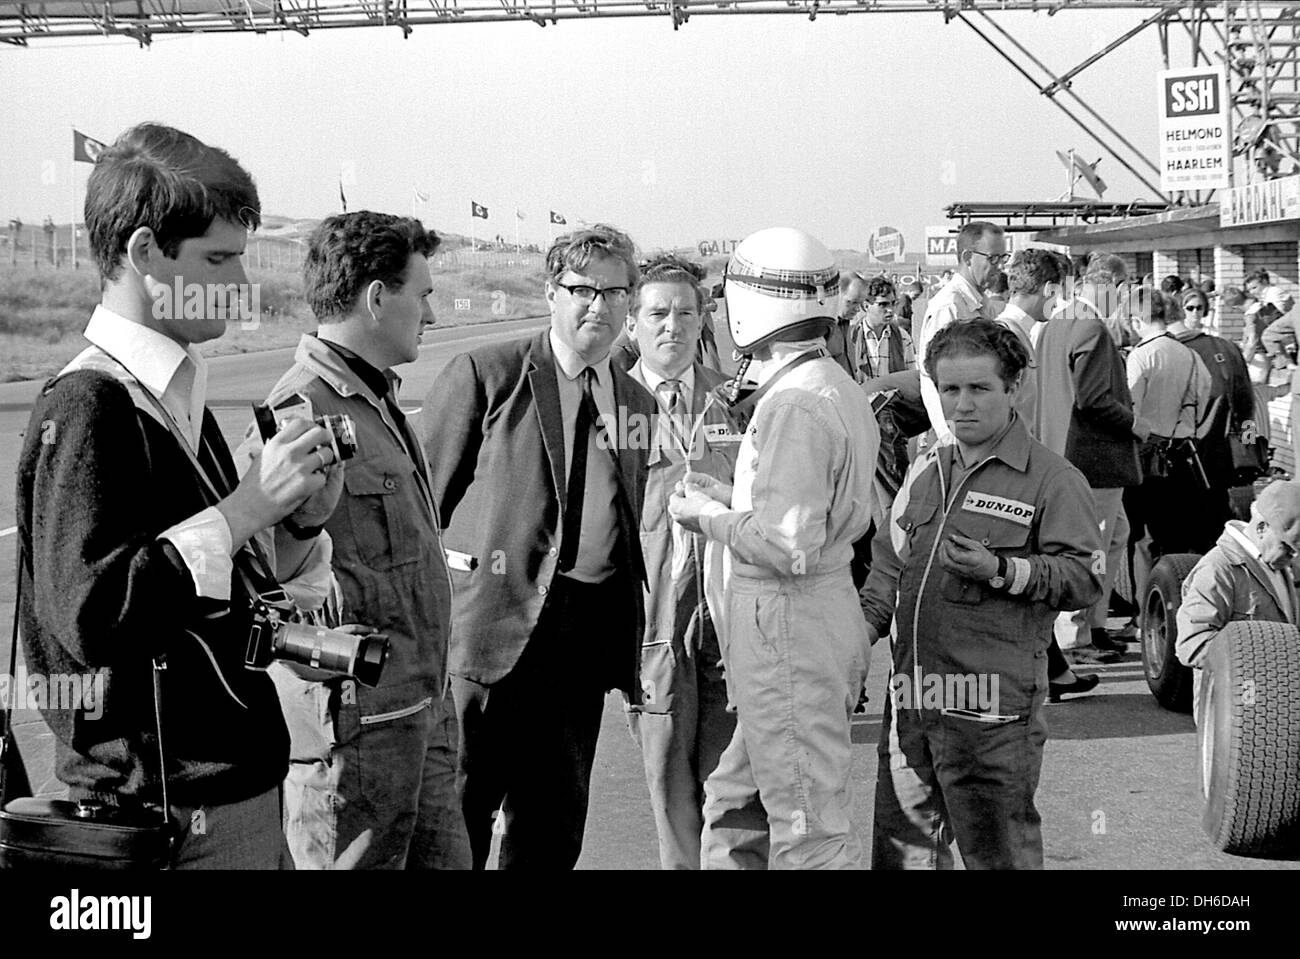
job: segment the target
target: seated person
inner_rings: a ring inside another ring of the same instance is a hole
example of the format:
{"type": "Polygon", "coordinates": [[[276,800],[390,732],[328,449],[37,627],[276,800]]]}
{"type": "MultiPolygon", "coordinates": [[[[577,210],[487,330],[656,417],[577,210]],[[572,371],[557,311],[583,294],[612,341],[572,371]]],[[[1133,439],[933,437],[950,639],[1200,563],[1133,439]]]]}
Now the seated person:
{"type": "MultiPolygon", "coordinates": [[[[1229,622],[1244,620],[1296,623],[1296,593],[1292,562],[1300,548],[1300,482],[1279,480],[1266,487],[1252,505],[1250,522],[1229,521],[1215,547],[1202,557],[1183,583],[1183,599],[1177,614],[1176,654],[1183,664],[1198,669],[1205,664],[1212,641],[1229,622]]],[[[1199,672],[1193,688],[1194,710],[1199,720],[1200,678],[1199,672]]]]}

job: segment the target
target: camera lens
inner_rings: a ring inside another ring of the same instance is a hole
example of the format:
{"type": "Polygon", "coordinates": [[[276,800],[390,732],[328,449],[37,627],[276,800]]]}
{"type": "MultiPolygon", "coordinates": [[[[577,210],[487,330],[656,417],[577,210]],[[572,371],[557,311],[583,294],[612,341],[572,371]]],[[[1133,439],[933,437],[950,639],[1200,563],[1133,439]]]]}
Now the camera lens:
{"type": "Polygon", "coordinates": [[[355,679],[361,684],[372,688],[378,685],[389,652],[390,644],[385,636],[370,636],[359,639],[353,674],[355,679]]]}
{"type": "Polygon", "coordinates": [[[297,663],[326,671],[351,675],[364,685],[374,688],[379,682],[389,649],[389,643],[386,637],[379,635],[360,637],[337,630],[296,623],[285,623],[278,626],[271,644],[271,654],[274,658],[297,663]]]}

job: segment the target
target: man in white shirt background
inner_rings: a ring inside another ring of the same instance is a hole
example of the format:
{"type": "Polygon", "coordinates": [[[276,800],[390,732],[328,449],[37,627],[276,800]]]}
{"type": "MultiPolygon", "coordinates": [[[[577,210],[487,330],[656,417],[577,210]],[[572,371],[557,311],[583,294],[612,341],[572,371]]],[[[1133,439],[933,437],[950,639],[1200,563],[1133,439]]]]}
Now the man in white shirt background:
{"type": "Polygon", "coordinates": [[[999,225],[985,221],[973,221],[962,227],[957,236],[958,271],[929,301],[917,343],[917,352],[921,374],[922,397],[936,438],[943,441],[952,435],[945,421],[936,388],[925,370],[924,358],[929,342],[938,331],[953,322],[982,318],[991,319],[985,301],[985,291],[994,276],[1008,261],[1004,231],[999,225]]]}
{"type": "Polygon", "coordinates": [[[1292,296],[1273,283],[1267,270],[1257,269],[1246,276],[1244,284],[1246,294],[1254,299],[1261,305],[1272,305],[1284,316],[1294,305],[1294,300],[1292,296]]]}

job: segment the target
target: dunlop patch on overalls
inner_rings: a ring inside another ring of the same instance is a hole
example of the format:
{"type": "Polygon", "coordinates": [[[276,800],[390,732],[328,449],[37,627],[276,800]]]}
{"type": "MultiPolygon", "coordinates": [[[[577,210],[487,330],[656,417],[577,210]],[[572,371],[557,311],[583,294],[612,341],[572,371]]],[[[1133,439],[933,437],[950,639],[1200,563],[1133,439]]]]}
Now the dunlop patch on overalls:
{"type": "Polygon", "coordinates": [[[1003,518],[1027,527],[1031,525],[1037,508],[1033,505],[976,491],[968,491],[963,501],[962,510],[1003,518]]]}

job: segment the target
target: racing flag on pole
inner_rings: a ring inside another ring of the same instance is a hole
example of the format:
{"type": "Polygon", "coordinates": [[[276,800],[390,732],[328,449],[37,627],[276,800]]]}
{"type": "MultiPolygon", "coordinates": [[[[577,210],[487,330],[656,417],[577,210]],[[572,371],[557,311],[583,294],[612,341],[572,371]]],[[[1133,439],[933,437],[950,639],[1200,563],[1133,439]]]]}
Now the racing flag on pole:
{"type": "Polygon", "coordinates": [[[552,210],[550,213],[550,224],[567,225],[567,222],[564,216],[552,210]]]}
{"type": "Polygon", "coordinates": [[[488,219],[488,209],[484,206],[477,203],[478,202],[471,201],[471,216],[477,218],[488,219]]]}
{"type": "Polygon", "coordinates": [[[106,148],[105,143],[86,136],[74,129],[74,162],[97,163],[101,154],[106,148]]]}

